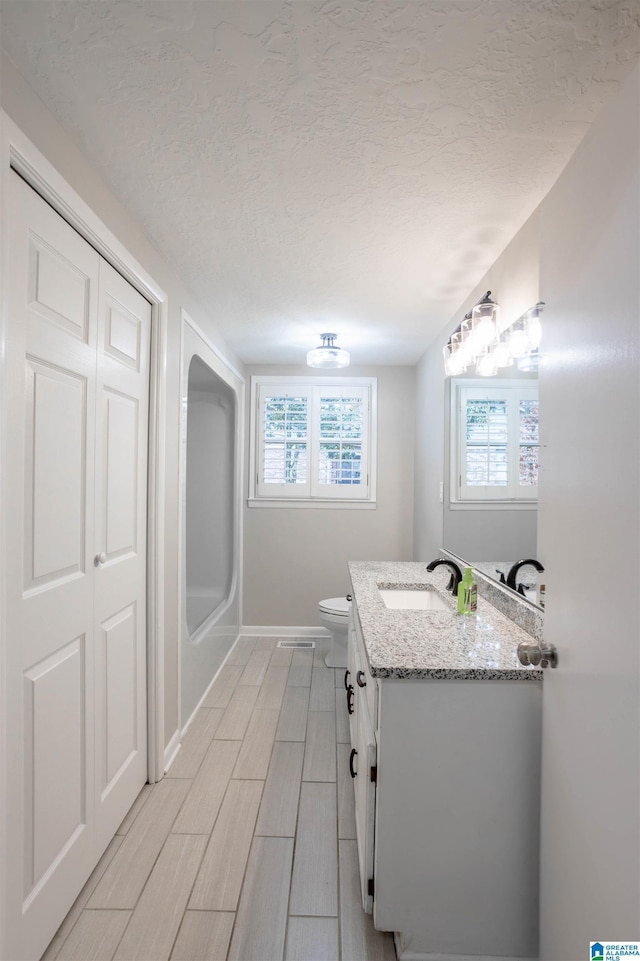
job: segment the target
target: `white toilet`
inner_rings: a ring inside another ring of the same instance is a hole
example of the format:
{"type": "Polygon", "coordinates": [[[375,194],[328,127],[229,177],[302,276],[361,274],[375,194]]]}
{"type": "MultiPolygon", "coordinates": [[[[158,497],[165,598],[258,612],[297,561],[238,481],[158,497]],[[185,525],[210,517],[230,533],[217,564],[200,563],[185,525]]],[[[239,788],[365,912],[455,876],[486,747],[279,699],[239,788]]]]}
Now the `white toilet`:
{"type": "Polygon", "coordinates": [[[347,649],[348,621],[350,606],[350,601],[345,597],[336,597],[319,601],[319,619],[321,623],[331,634],[330,648],[325,658],[326,666],[334,668],[347,667],[347,649]]]}

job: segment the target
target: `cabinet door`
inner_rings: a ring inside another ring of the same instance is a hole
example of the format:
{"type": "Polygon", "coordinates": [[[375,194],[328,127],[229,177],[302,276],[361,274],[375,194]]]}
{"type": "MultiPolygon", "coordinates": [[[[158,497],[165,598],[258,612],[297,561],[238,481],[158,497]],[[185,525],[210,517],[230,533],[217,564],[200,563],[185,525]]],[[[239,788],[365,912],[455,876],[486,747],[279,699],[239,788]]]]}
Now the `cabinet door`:
{"type": "Polygon", "coordinates": [[[348,663],[346,679],[346,689],[347,707],[349,715],[350,735],[350,741],[352,748],[356,746],[357,732],[357,713],[356,678],[359,667],[359,660],[355,622],[354,604],[352,604],[349,616],[348,649],[348,663]]]}
{"type": "Polygon", "coordinates": [[[373,897],[369,889],[373,881],[375,804],[377,771],[376,764],[376,746],[365,697],[361,691],[358,697],[357,728],[355,747],[356,754],[352,758],[352,771],[355,771],[354,783],[355,793],[355,814],[358,855],[363,908],[368,914],[373,912],[373,897]]]}

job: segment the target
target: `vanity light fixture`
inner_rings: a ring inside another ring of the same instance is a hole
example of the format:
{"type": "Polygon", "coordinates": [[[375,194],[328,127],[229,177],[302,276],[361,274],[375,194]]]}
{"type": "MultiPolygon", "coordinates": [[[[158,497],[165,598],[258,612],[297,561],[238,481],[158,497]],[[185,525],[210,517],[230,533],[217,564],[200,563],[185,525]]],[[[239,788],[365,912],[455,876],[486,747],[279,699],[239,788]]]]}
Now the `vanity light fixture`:
{"type": "Polygon", "coordinates": [[[324,333],[320,335],[322,341],[321,345],[307,352],[306,362],[308,366],[315,368],[343,368],[349,366],[350,360],[350,355],[348,351],[339,347],[334,344],[337,335],[333,333],[324,333]]]}
{"type": "Polygon", "coordinates": [[[464,318],[443,349],[445,369],[445,376],[458,376],[466,372],[468,367],[475,366],[475,375],[480,376],[495,376],[500,369],[513,365],[515,358],[519,370],[532,371],[538,368],[538,350],[542,334],[540,316],[544,307],[544,302],[538,302],[508,328],[499,333],[498,315],[499,307],[491,298],[491,291],[487,291],[484,296],[464,318]]]}

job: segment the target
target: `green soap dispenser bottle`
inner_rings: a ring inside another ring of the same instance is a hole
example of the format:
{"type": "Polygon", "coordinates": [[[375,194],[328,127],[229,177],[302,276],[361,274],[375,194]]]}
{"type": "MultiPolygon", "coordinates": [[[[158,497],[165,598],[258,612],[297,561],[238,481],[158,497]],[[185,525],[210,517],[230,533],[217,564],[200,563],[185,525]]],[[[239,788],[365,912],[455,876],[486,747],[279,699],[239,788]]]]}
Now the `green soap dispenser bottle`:
{"type": "Polygon", "coordinates": [[[475,614],[477,609],[477,585],[474,578],[472,568],[466,567],[461,581],[458,588],[458,613],[465,615],[475,614]]]}

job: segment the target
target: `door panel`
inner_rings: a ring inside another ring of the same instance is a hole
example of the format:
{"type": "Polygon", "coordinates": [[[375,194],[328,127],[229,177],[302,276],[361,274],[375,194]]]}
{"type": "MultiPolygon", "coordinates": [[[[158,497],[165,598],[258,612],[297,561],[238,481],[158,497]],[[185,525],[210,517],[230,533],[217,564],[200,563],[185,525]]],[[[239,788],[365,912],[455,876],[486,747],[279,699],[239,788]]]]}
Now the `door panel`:
{"type": "Polygon", "coordinates": [[[47,585],[51,589],[57,580],[84,572],[86,534],[85,461],[87,444],[86,407],[87,383],[85,377],[28,358],[26,365],[25,429],[26,437],[25,482],[25,591],[47,585]]]}
{"type": "Polygon", "coordinates": [[[25,672],[24,706],[25,710],[25,808],[26,816],[24,893],[25,897],[42,878],[86,821],[85,772],[85,748],[83,740],[85,701],[84,636],[76,639],[25,672]]]}
{"type": "Polygon", "coordinates": [[[7,442],[7,590],[7,756],[5,828],[8,854],[0,868],[5,874],[5,955],[18,961],[40,957],[146,779],[146,521],[148,382],[151,306],[19,177],[12,175],[8,196],[12,235],[9,271],[8,397],[13,416],[7,442]],[[109,551],[107,562],[95,564],[96,556],[109,551]]]}
{"type": "Polygon", "coordinates": [[[118,394],[105,388],[104,397],[105,448],[103,465],[105,473],[104,482],[104,498],[102,504],[106,553],[109,560],[128,552],[135,552],[137,536],[136,521],[136,493],[138,485],[138,431],[139,411],[136,399],[118,394]]]}
{"type": "Polygon", "coordinates": [[[139,736],[137,712],[137,663],[136,654],[138,643],[136,633],[137,615],[134,603],[116,614],[101,626],[101,669],[98,673],[102,681],[98,704],[99,720],[98,728],[103,736],[103,769],[99,772],[101,779],[101,797],[104,798],[114,779],[139,748],[139,736]]]}
{"type": "Polygon", "coordinates": [[[138,588],[146,579],[146,525],[148,381],[151,310],[149,303],[103,260],[100,265],[98,329],[97,407],[103,413],[96,423],[96,554],[104,553],[107,560],[96,568],[95,591],[95,633],[104,643],[103,670],[98,672],[100,696],[96,745],[96,831],[106,847],[146,779],[146,596],[138,588]]]}

